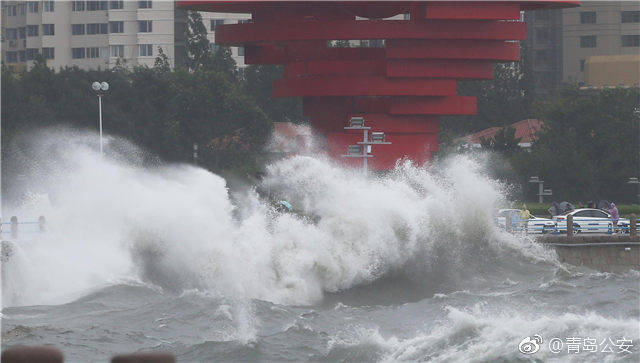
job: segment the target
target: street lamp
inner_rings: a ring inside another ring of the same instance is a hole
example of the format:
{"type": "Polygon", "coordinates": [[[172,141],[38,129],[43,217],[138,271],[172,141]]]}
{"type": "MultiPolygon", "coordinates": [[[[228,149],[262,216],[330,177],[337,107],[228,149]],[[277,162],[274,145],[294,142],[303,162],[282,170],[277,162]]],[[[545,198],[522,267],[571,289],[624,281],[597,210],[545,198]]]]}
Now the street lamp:
{"type": "Polygon", "coordinates": [[[552,194],[552,189],[544,189],[544,181],[540,180],[541,179],[537,176],[531,176],[529,179],[529,183],[537,183],[538,185],[538,193],[539,203],[543,203],[543,196],[551,196],[552,194]]]}
{"type": "Polygon", "coordinates": [[[103,152],[102,121],[102,105],[101,100],[102,96],[108,92],[109,88],[109,84],[106,82],[98,82],[93,82],[91,87],[98,97],[99,103],[99,122],[100,152],[103,157],[103,152]]]}
{"type": "Polygon", "coordinates": [[[372,157],[374,156],[370,154],[372,150],[372,145],[387,145],[392,143],[390,142],[385,142],[385,136],[384,132],[371,132],[371,137],[369,140],[369,130],[372,128],[364,126],[364,118],[359,116],[355,117],[350,117],[349,126],[343,128],[346,130],[359,130],[363,132],[363,141],[357,142],[358,145],[348,145],[347,154],[341,157],[348,157],[363,158],[363,169],[366,175],[368,171],[368,158],[372,157]]]}
{"type": "Polygon", "coordinates": [[[193,145],[193,156],[194,164],[197,165],[198,165],[198,145],[199,144],[195,143],[193,145]]]}
{"type": "MultiPolygon", "coordinates": [[[[639,105],[634,108],[633,113],[636,118],[638,122],[638,142],[637,140],[638,148],[638,174],[640,177],[640,105],[639,105]]],[[[640,203],[640,183],[638,180],[638,178],[630,178],[629,181],[630,184],[638,184],[638,191],[639,205],[640,203]],[[633,180],[635,179],[635,183],[633,180]]]]}

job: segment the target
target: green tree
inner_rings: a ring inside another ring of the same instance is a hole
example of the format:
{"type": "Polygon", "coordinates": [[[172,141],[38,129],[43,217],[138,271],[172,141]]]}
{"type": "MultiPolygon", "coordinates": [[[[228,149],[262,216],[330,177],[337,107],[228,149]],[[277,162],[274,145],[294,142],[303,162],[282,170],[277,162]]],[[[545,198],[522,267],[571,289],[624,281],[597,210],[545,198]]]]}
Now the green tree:
{"type": "MultiPolygon", "coordinates": [[[[104,132],[128,139],[166,161],[187,162],[192,161],[192,145],[197,142],[200,146],[200,165],[217,172],[239,168],[255,171],[260,157],[259,151],[271,132],[271,122],[240,82],[231,79],[221,72],[207,67],[192,71],[186,69],[170,70],[165,59],[160,54],[155,67],[116,68],[109,70],[82,70],[76,67],[68,67],[55,72],[38,60],[30,70],[14,72],[7,67],[2,66],[2,135],[3,167],[7,176],[3,188],[14,186],[12,176],[20,175],[22,169],[34,167],[37,160],[24,136],[43,128],[63,126],[97,132],[97,98],[89,86],[94,80],[108,81],[112,89],[103,99],[104,132]],[[54,92],[50,90],[64,90],[64,92],[54,92]]],[[[158,162],[158,158],[150,157],[149,161],[158,162]]]]}
{"type": "Polygon", "coordinates": [[[555,198],[577,201],[581,200],[604,199],[627,202],[635,202],[635,190],[625,182],[630,177],[638,174],[638,123],[634,119],[633,110],[640,101],[640,92],[637,87],[629,89],[618,88],[583,92],[575,88],[563,90],[556,98],[547,100],[537,104],[538,115],[545,122],[538,139],[533,145],[530,153],[523,153],[514,158],[512,164],[518,169],[523,183],[529,175],[540,175],[553,190],[555,198]]]}
{"type": "Polygon", "coordinates": [[[234,80],[237,78],[237,69],[235,60],[233,59],[231,49],[228,47],[215,46],[210,61],[209,68],[226,75],[229,79],[234,80]]]}
{"type": "Polygon", "coordinates": [[[188,20],[186,30],[186,48],[187,62],[188,66],[192,71],[200,68],[205,67],[211,63],[211,58],[210,43],[207,37],[207,31],[200,14],[196,11],[190,11],[188,15],[188,20]]]}
{"type": "Polygon", "coordinates": [[[154,68],[161,72],[165,73],[171,70],[169,59],[166,55],[161,47],[158,47],[158,54],[155,59],[154,66],[154,68]]]}
{"type": "Polygon", "coordinates": [[[282,66],[268,65],[251,65],[246,67],[243,73],[244,77],[244,87],[245,93],[252,96],[258,105],[273,122],[291,122],[298,123],[303,121],[301,101],[299,98],[272,98],[272,85],[274,80],[282,78],[283,74],[282,66]]]}

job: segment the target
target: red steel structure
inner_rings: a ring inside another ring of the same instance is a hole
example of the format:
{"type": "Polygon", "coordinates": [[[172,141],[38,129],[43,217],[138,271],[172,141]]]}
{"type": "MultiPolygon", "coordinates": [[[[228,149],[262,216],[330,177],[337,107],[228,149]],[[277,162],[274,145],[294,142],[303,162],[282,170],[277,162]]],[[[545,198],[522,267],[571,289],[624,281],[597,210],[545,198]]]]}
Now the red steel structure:
{"type": "Polygon", "coordinates": [[[496,62],[518,61],[520,57],[519,41],[526,38],[525,23],[521,21],[521,11],[527,10],[579,6],[579,1],[553,0],[519,1],[237,1],[177,1],[180,8],[227,13],[251,13],[251,22],[217,26],[215,36],[217,44],[245,47],[245,64],[278,64],[284,66],[284,77],[273,83],[273,97],[303,97],[303,114],[309,116],[314,129],[326,136],[329,154],[336,157],[346,152],[347,145],[355,143],[363,136],[343,131],[351,116],[363,116],[374,131],[384,131],[392,145],[378,147],[370,161],[373,169],[390,169],[398,158],[408,157],[420,164],[430,161],[433,152],[438,150],[439,115],[467,115],[476,113],[476,98],[456,95],[457,81],[467,79],[492,79],[496,62]],[[336,40],[384,40],[383,47],[332,47],[336,40]],[[402,20],[388,20],[399,14],[409,14],[402,20]]]}

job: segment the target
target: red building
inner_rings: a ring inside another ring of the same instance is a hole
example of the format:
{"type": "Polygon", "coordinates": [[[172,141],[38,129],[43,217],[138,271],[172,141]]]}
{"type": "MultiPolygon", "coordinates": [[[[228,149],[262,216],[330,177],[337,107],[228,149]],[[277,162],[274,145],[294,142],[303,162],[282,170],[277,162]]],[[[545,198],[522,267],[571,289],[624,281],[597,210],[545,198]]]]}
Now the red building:
{"type": "Polygon", "coordinates": [[[178,1],[179,7],[204,11],[250,13],[253,19],[248,23],[225,25],[216,28],[216,43],[244,47],[246,64],[284,64],[285,76],[274,83],[273,97],[302,97],[304,114],[310,117],[313,128],[326,136],[329,153],[337,157],[363,136],[345,132],[344,128],[351,116],[363,116],[373,131],[384,131],[392,145],[380,146],[371,162],[373,168],[382,169],[391,168],[398,158],[409,157],[418,163],[427,162],[438,148],[439,116],[472,114],[476,113],[476,98],[457,96],[457,81],[463,79],[491,79],[496,62],[516,61],[520,59],[519,41],[526,38],[526,26],[521,20],[521,10],[576,6],[580,2],[563,0],[506,1],[235,1],[178,1]],[[328,46],[330,40],[384,40],[384,47],[361,47],[357,48],[328,46]],[[399,14],[409,14],[406,20],[384,20],[399,14]]]}

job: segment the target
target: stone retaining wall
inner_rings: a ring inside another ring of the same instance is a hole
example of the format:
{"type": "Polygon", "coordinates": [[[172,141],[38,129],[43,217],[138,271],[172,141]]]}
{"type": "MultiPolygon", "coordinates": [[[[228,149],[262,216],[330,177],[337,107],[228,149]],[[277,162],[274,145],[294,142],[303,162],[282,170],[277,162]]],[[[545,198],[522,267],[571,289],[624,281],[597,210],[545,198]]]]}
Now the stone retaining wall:
{"type": "Polygon", "coordinates": [[[554,247],[560,261],[566,263],[578,266],[583,266],[605,272],[622,273],[633,269],[634,270],[640,271],[640,241],[631,241],[630,236],[597,236],[579,237],[575,236],[569,239],[564,236],[544,236],[538,240],[543,243],[554,247]]]}

